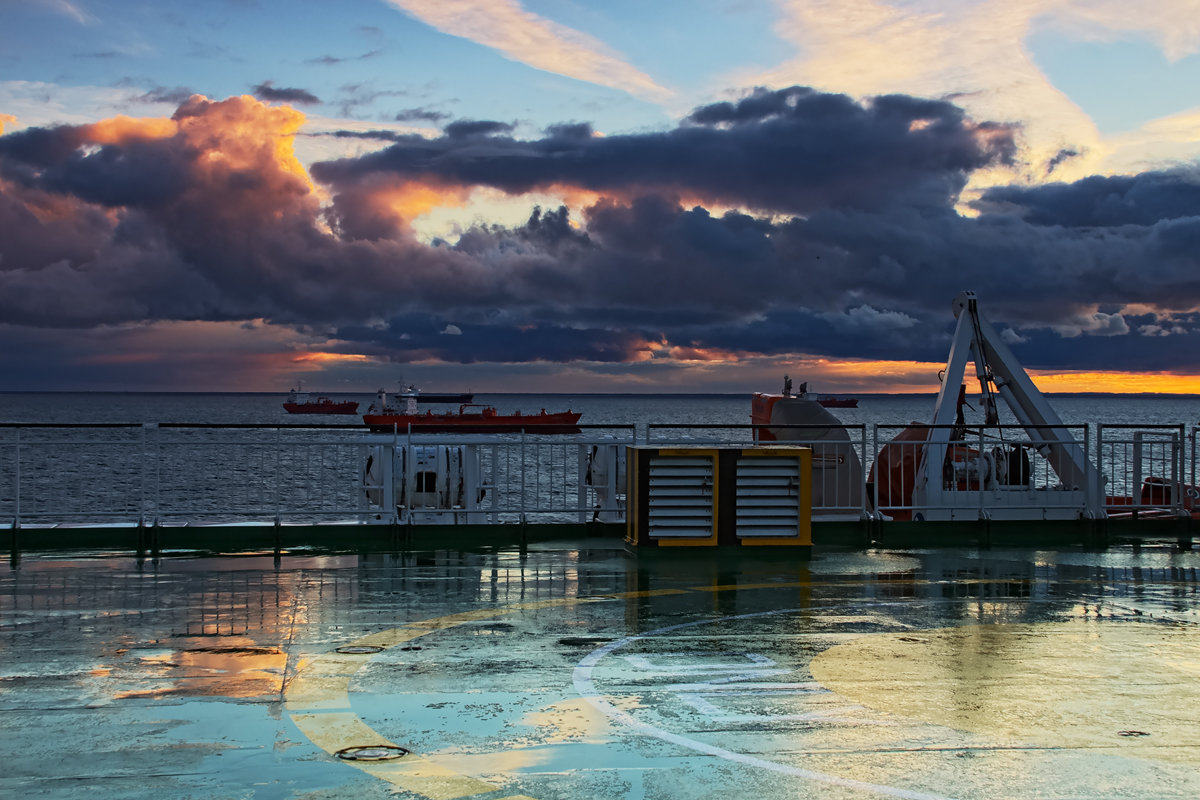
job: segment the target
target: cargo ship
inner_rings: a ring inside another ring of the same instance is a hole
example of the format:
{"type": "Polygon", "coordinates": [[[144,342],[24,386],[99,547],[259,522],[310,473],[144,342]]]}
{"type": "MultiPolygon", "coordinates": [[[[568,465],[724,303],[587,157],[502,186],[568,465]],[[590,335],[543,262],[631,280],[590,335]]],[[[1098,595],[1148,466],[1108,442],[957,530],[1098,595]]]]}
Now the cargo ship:
{"type": "Polygon", "coordinates": [[[355,401],[335,401],[326,396],[318,396],[314,400],[302,388],[290,389],[288,400],[284,402],[283,406],[287,413],[298,414],[329,414],[352,415],[357,413],[359,403],[355,401]]]}
{"type": "Polygon", "coordinates": [[[561,412],[547,412],[544,408],[538,414],[524,414],[520,411],[500,415],[493,406],[467,403],[461,404],[456,412],[435,412],[428,410],[421,412],[418,408],[418,401],[423,400],[425,395],[416,391],[403,391],[395,397],[405,403],[403,408],[392,407],[385,391],[380,388],[376,400],[363,416],[364,423],[374,431],[408,431],[424,433],[468,432],[491,433],[521,432],[562,434],[579,432],[578,422],[583,414],[569,410],[561,412]]]}

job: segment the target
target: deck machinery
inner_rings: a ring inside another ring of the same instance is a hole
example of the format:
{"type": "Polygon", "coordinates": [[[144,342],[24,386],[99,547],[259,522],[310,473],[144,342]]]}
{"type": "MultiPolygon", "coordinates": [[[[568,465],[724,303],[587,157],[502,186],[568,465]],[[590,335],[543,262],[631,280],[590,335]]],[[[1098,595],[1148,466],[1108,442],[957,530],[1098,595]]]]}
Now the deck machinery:
{"type": "Polygon", "coordinates": [[[980,311],[975,293],[964,291],[951,304],[957,323],[931,426],[924,443],[911,498],[913,519],[942,520],[986,517],[994,519],[1040,519],[1099,518],[1105,515],[1104,480],[1082,447],[1043,396],[997,332],[980,311]],[[961,407],[967,361],[973,362],[979,384],[986,427],[1000,425],[996,397],[1003,399],[1029,440],[1021,445],[1039,454],[1060,481],[1057,486],[1034,488],[1025,473],[1017,475],[1015,467],[1025,455],[1016,448],[972,448],[964,435],[961,407]]]}

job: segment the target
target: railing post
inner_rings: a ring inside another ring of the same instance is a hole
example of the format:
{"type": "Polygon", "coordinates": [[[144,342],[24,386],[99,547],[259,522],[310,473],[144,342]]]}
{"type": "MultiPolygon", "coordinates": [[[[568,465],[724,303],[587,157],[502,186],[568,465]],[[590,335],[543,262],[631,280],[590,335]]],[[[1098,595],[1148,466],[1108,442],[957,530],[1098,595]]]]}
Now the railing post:
{"type": "Polygon", "coordinates": [[[984,505],[985,480],[983,468],[985,464],[984,439],[984,427],[981,425],[978,430],[978,448],[977,469],[978,519],[985,519],[987,515],[985,514],[984,505]]]}
{"type": "Polygon", "coordinates": [[[882,522],[883,516],[880,490],[881,474],[878,463],[882,447],[880,440],[879,423],[871,423],[871,453],[872,467],[875,477],[872,495],[874,510],[873,514],[877,522],[882,522]]]}
{"type": "Polygon", "coordinates": [[[860,520],[866,519],[868,515],[867,508],[867,478],[868,472],[866,463],[868,450],[867,449],[866,426],[861,424],[859,426],[860,469],[859,484],[860,482],[860,512],[859,516],[860,520]]]}
{"type": "Polygon", "coordinates": [[[1172,485],[1174,489],[1174,510],[1177,516],[1184,515],[1184,494],[1183,481],[1185,473],[1185,453],[1183,444],[1185,432],[1184,426],[1181,422],[1172,437],[1172,485]]]}
{"type": "MultiPolygon", "coordinates": [[[[161,445],[161,435],[158,423],[143,423],[143,430],[144,442],[147,438],[150,443],[148,450],[144,448],[143,453],[150,461],[149,467],[153,469],[152,481],[153,485],[153,494],[151,526],[157,525],[161,506],[161,455],[160,451],[161,445]]],[[[147,466],[143,464],[143,480],[145,480],[147,466]]]]}
{"type": "Polygon", "coordinates": [[[587,523],[587,486],[589,445],[585,443],[580,443],[577,450],[577,493],[576,504],[579,510],[578,515],[578,522],[587,523]]]}
{"type": "Polygon", "coordinates": [[[1196,485],[1197,467],[1196,463],[1197,449],[1197,426],[1193,426],[1188,437],[1190,444],[1190,472],[1188,472],[1189,478],[1188,484],[1194,488],[1196,485]]]}
{"type": "MultiPolygon", "coordinates": [[[[1088,480],[1085,489],[1085,500],[1088,515],[1094,518],[1102,516],[1104,510],[1100,507],[1102,503],[1097,494],[1100,488],[1099,484],[1103,479],[1098,457],[1097,460],[1097,470],[1094,479],[1088,480]]],[[[1090,460],[1089,456],[1091,451],[1090,428],[1086,422],[1083,427],[1084,451],[1084,458],[1085,462],[1090,460]]]]}
{"type": "Polygon", "coordinates": [[[521,510],[520,515],[520,522],[524,532],[526,501],[526,440],[524,427],[522,427],[520,434],[520,444],[519,448],[521,457],[520,464],[520,498],[519,505],[521,510]]]}
{"type": "Polygon", "coordinates": [[[19,528],[21,512],[21,428],[16,428],[15,433],[14,460],[15,458],[14,515],[13,528],[15,537],[15,531],[19,528]]]}
{"type": "Polygon", "coordinates": [[[278,425],[275,429],[275,449],[276,453],[275,462],[275,492],[274,490],[275,521],[277,540],[278,547],[278,531],[281,524],[281,501],[282,489],[281,485],[283,472],[282,467],[282,452],[281,429],[278,425]]]}
{"type": "MultiPolygon", "coordinates": [[[[411,505],[412,501],[409,477],[411,473],[412,463],[414,455],[412,443],[412,422],[407,422],[406,427],[406,433],[403,463],[402,483],[404,502],[404,520],[407,524],[411,524],[411,505]]],[[[398,525],[400,508],[398,504],[393,507],[392,518],[394,525],[398,525]]],[[[393,423],[393,439],[395,445],[399,445],[398,423],[393,423]]]]}
{"type": "Polygon", "coordinates": [[[1141,487],[1143,482],[1142,469],[1143,471],[1142,454],[1143,432],[1139,430],[1134,432],[1133,439],[1133,448],[1131,474],[1131,493],[1135,509],[1141,505],[1141,487]]]}

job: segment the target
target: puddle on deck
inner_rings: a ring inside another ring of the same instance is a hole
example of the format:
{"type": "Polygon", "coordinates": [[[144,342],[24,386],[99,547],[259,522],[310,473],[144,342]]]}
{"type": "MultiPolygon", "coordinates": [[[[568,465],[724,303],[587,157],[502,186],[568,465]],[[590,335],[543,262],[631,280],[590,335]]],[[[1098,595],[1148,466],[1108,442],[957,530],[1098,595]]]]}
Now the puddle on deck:
{"type": "Polygon", "coordinates": [[[616,548],[563,544],[521,550],[437,551],[367,556],[134,560],[25,556],[0,582],[0,793],[53,797],[324,797],[633,798],[917,798],[1194,797],[1200,794],[1200,727],[1192,714],[1200,699],[1200,555],[1165,547],[1095,553],[967,551],[817,553],[812,561],[738,555],[637,556],[616,548]]]}

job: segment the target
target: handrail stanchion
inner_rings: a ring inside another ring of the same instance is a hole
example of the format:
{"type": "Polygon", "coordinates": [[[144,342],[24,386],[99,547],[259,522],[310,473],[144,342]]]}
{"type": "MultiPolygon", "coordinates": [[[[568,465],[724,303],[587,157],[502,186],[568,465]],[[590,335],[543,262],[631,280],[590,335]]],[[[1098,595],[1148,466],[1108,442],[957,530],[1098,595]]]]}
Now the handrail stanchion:
{"type": "Polygon", "coordinates": [[[860,473],[859,477],[860,491],[860,502],[859,515],[860,519],[867,519],[867,472],[866,459],[867,455],[866,438],[866,430],[865,425],[859,424],[859,446],[861,455],[860,459],[860,473]]]}
{"type": "Polygon", "coordinates": [[[1192,472],[1190,475],[1189,485],[1196,486],[1196,430],[1198,427],[1192,425],[1192,434],[1188,438],[1192,443],[1192,472]]]}
{"type": "Polygon", "coordinates": [[[274,493],[275,497],[275,523],[276,527],[281,526],[282,488],[282,477],[283,473],[282,464],[282,436],[281,427],[275,426],[275,448],[276,452],[275,465],[275,489],[274,493]]]}
{"type": "MultiPolygon", "coordinates": [[[[400,445],[400,422],[391,422],[391,464],[392,486],[396,486],[396,451],[400,445]]],[[[406,444],[406,450],[400,451],[404,453],[403,466],[400,478],[403,489],[404,503],[408,504],[408,453],[413,449],[406,444]]],[[[391,525],[400,525],[400,505],[395,500],[395,489],[392,490],[391,519],[391,525]]],[[[410,427],[404,435],[409,444],[412,443],[413,433],[410,427]]],[[[408,511],[407,508],[404,512],[404,519],[408,519],[408,511]]]]}
{"type": "Polygon", "coordinates": [[[986,486],[984,471],[985,462],[984,439],[984,427],[981,425],[978,430],[977,484],[978,488],[977,492],[978,498],[978,519],[985,519],[984,500],[984,494],[986,486]]]}
{"type": "Polygon", "coordinates": [[[14,532],[20,526],[21,506],[21,428],[16,428],[15,433],[14,456],[15,461],[14,512],[14,517],[13,526],[14,532]]]}
{"type": "Polygon", "coordinates": [[[153,516],[152,525],[158,525],[161,512],[161,487],[162,483],[161,468],[162,453],[161,455],[162,438],[161,427],[156,423],[151,423],[154,430],[152,451],[154,458],[154,481],[155,493],[153,507],[153,516]]]}
{"type": "Polygon", "coordinates": [[[1180,423],[1177,429],[1177,433],[1172,436],[1172,463],[1173,510],[1178,517],[1184,513],[1184,490],[1182,485],[1185,472],[1184,460],[1185,456],[1183,443],[1184,439],[1184,425],[1180,423]]]}
{"type": "MultiPolygon", "coordinates": [[[[1097,459],[1097,475],[1095,480],[1089,480],[1085,489],[1085,502],[1090,514],[1094,510],[1099,509],[1099,499],[1096,494],[1099,487],[1095,485],[1102,480],[1102,474],[1099,467],[1099,462],[1097,459]]],[[[1090,460],[1089,457],[1091,451],[1089,426],[1085,423],[1083,427],[1084,451],[1084,456],[1085,460],[1090,460]]]]}
{"type": "MultiPolygon", "coordinates": [[[[870,448],[872,465],[872,469],[877,467],[879,452],[879,424],[877,422],[871,424],[871,437],[870,448]]],[[[880,509],[879,488],[880,475],[876,468],[874,490],[872,493],[873,515],[876,519],[880,519],[883,515],[880,509]]],[[[866,454],[864,451],[864,470],[866,461],[866,454]]],[[[864,481],[864,489],[866,485],[866,481],[864,481]]]]}
{"type": "Polygon", "coordinates": [[[526,484],[526,464],[527,456],[526,449],[525,430],[522,426],[520,433],[520,452],[521,456],[520,467],[520,508],[521,506],[520,521],[523,526],[525,522],[526,484]]]}

